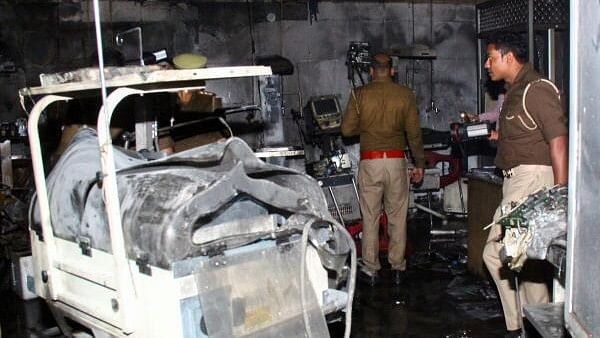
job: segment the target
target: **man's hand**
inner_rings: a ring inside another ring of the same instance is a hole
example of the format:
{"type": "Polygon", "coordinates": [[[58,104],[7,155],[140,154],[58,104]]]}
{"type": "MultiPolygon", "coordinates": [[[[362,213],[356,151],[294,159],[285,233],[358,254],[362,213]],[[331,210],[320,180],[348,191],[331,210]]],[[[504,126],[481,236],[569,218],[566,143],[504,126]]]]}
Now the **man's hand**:
{"type": "Polygon", "coordinates": [[[479,122],[479,118],[478,115],[470,113],[464,112],[462,113],[461,114],[461,118],[464,123],[477,122],[479,122]]]}
{"type": "Polygon", "coordinates": [[[492,130],[490,133],[489,137],[488,135],[488,140],[491,141],[497,141],[498,139],[498,132],[496,130],[492,130]]]}
{"type": "Polygon", "coordinates": [[[415,168],[411,171],[410,175],[410,179],[412,183],[418,183],[422,181],[423,177],[423,168],[415,168]]]}

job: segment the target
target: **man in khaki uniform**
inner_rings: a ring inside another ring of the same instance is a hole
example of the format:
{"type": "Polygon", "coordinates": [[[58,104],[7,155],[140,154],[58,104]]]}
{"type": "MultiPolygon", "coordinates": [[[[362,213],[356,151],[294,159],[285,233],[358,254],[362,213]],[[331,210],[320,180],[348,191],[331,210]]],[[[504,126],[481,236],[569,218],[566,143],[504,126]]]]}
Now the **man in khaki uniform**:
{"type": "MultiPolygon", "coordinates": [[[[503,171],[504,176],[502,201],[494,216],[494,222],[500,217],[502,206],[519,201],[540,188],[567,183],[567,135],[566,120],[557,89],[551,82],[542,79],[530,64],[526,63],[527,51],[524,40],[517,34],[507,34],[490,38],[487,42],[487,58],[484,65],[493,81],[504,80],[507,86],[507,91],[504,103],[500,113],[498,125],[496,166],[503,171]]],[[[521,312],[518,308],[512,274],[502,263],[499,256],[502,232],[499,224],[495,224],[491,229],[483,255],[483,259],[498,288],[503,308],[507,330],[507,337],[520,337],[521,312]]],[[[519,275],[520,301],[521,305],[543,303],[549,300],[543,261],[527,260],[519,275]]]]}
{"type": "Polygon", "coordinates": [[[407,138],[415,161],[415,168],[411,173],[411,180],[418,183],[422,180],[425,161],[415,95],[410,88],[393,83],[392,79],[394,72],[391,66],[391,58],[385,54],[376,54],[370,68],[372,82],[351,92],[340,130],[344,136],[360,135],[360,144],[361,158],[358,175],[360,205],[363,219],[362,240],[362,248],[363,272],[369,276],[370,282],[374,283],[381,268],[379,260],[379,218],[383,201],[388,220],[390,241],[388,251],[388,260],[392,267],[394,283],[400,284],[406,269],[405,251],[406,241],[406,220],[409,192],[407,163],[404,152],[407,138]]]}

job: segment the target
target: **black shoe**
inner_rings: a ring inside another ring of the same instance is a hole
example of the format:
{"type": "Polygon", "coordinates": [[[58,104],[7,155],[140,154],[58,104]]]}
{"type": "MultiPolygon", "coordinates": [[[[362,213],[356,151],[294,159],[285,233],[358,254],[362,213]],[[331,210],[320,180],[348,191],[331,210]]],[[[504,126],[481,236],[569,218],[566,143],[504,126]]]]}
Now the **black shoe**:
{"type": "Polygon", "coordinates": [[[392,280],[395,285],[400,285],[404,283],[406,279],[406,271],[396,270],[392,270],[392,280]]]}
{"type": "Polygon", "coordinates": [[[511,330],[507,331],[507,332],[504,336],[504,338],[521,338],[522,330],[520,329],[516,330],[511,330]]]}
{"type": "Polygon", "coordinates": [[[358,274],[358,277],[359,281],[372,287],[380,283],[380,279],[378,274],[375,270],[375,272],[368,271],[368,272],[361,269],[358,274]]]}

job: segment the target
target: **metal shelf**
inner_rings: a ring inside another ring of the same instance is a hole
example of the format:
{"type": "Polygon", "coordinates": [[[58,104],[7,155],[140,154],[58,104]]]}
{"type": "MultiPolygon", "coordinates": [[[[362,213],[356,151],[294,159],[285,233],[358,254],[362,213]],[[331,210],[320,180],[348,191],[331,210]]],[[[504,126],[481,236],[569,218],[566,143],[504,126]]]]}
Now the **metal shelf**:
{"type": "MultiPolygon", "coordinates": [[[[177,70],[158,70],[148,65],[147,69],[142,67],[138,67],[129,72],[122,70],[128,67],[112,67],[116,70],[120,70],[117,74],[111,77],[107,77],[106,84],[107,88],[125,87],[142,88],[146,90],[151,90],[155,88],[171,88],[175,91],[181,88],[202,86],[201,81],[206,80],[230,78],[248,77],[266,75],[272,75],[270,67],[260,66],[213,67],[209,68],[177,70]]],[[[62,94],[92,90],[100,90],[100,80],[92,80],[93,76],[82,81],[73,80],[44,86],[23,88],[18,91],[20,96],[55,94],[62,94]]]]}

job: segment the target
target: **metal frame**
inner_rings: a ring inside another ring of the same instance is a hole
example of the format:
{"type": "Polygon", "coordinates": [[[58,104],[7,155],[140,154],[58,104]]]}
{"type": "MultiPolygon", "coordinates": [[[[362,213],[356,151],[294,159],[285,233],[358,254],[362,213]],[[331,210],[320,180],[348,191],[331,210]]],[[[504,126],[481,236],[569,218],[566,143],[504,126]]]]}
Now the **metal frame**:
{"type": "Polygon", "coordinates": [[[569,163],[569,197],[566,283],[565,306],[564,310],[565,324],[573,337],[590,337],[599,335],[600,327],[597,282],[600,272],[597,262],[598,212],[594,199],[597,195],[598,175],[600,160],[593,153],[600,141],[597,131],[599,125],[596,113],[600,107],[598,90],[600,83],[598,76],[600,65],[598,31],[597,13],[600,8],[598,1],[576,0],[571,2],[570,49],[571,69],[570,80],[569,163]]]}
{"type": "Polygon", "coordinates": [[[47,262],[47,282],[50,299],[55,300],[58,298],[58,291],[54,283],[55,253],[56,246],[54,242],[54,236],[51,222],[48,195],[46,184],[42,153],[39,135],[38,122],[42,112],[51,104],[60,101],[67,101],[71,99],[70,97],[52,95],[44,97],[36,103],[29,115],[28,126],[29,138],[32,161],[33,173],[37,194],[37,201],[39,206],[42,229],[45,245],[45,254],[47,262]]]}
{"type": "Polygon", "coordinates": [[[547,30],[548,58],[548,72],[547,76],[550,81],[556,81],[556,60],[555,62],[556,54],[556,31],[554,28],[550,28],[547,30]]]}
{"type": "MultiPolygon", "coordinates": [[[[266,75],[272,75],[270,67],[262,66],[210,67],[212,68],[173,70],[175,69],[163,70],[153,70],[149,65],[146,71],[142,70],[138,72],[118,76],[106,80],[106,87],[132,87],[137,88],[154,85],[158,83],[171,83],[173,88],[198,87],[198,81],[231,78],[248,77],[266,75]]],[[[89,90],[98,90],[102,87],[98,81],[87,81],[83,82],[70,82],[48,86],[23,88],[18,91],[21,98],[25,96],[53,94],[71,92],[79,92],[89,90]]]]}
{"type": "MultiPolygon", "coordinates": [[[[109,293],[115,295],[113,306],[119,314],[119,319],[115,321],[105,317],[101,311],[88,314],[99,319],[103,323],[118,327],[126,335],[136,331],[136,312],[139,308],[136,303],[136,291],[134,287],[134,278],[130,272],[132,262],[127,258],[120,215],[120,207],[117,187],[112,140],[110,136],[110,122],[114,109],[123,98],[132,95],[141,95],[157,92],[175,92],[186,89],[197,89],[198,86],[181,86],[182,81],[192,84],[199,80],[271,75],[271,68],[262,66],[225,67],[190,70],[169,70],[127,76],[123,79],[108,80],[109,86],[135,86],[159,82],[163,89],[151,89],[147,90],[127,88],[118,88],[107,97],[106,106],[101,108],[98,118],[98,139],[100,148],[103,183],[103,195],[107,211],[111,236],[112,256],[115,282],[114,286],[106,280],[106,275],[97,271],[94,266],[78,267],[77,276],[85,275],[85,280],[106,288],[109,293]]],[[[39,136],[38,122],[43,111],[55,102],[72,100],[69,96],[47,95],[41,98],[31,110],[28,122],[28,126],[34,177],[42,225],[43,243],[32,233],[34,251],[39,257],[44,256],[43,262],[38,262],[38,274],[45,270],[47,293],[39,289],[38,295],[46,295],[50,300],[69,305],[73,301],[73,297],[69,297],[69,286],[63,287],[60,281],[64,272],[72,272],[68,263],[57,260],[57,248],[63,253],[65,243],[57,245],[61,240],[54,237],[51,221],[42,152],[39,136]]],[[[100,88],[99,83],[90,83],[81,84],[73,83],[44,87],[22,89],[19,93],[36,94],[49,94],[100,88]]],[[[111,263],[106,261],[106,266],[110,269],[111,263]]],[[[71,309],[81,314],[83,312],[71,309]]]]}

